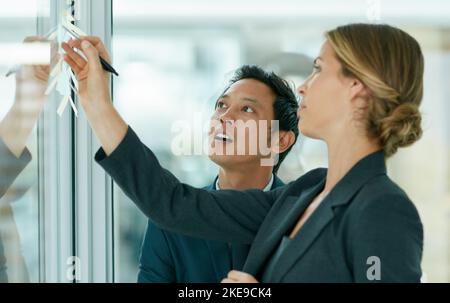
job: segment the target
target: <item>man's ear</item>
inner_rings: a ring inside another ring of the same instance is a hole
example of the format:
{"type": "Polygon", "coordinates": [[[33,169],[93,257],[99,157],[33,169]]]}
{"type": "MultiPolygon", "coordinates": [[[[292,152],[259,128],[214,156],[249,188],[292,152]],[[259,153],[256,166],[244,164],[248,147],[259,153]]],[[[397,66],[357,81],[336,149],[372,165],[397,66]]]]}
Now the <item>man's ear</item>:
{"type": "Polygon", "coordinates": [[[276,152],[280,154],[284,152],[288,149],[294,144],[295,140],[295,135],[293,131],[279,131],[278,133],[279,139],[278,137],[278,142],[273,142],[272,147],[272,149],[276,152]]]}

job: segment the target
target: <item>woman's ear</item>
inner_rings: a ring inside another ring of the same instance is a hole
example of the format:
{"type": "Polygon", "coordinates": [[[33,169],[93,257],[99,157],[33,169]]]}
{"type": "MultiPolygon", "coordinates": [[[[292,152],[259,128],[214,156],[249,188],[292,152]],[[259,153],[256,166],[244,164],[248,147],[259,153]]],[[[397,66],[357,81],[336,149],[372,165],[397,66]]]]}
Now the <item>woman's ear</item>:
{"type": "Polygon", "coordinates": [[[367,88],[359,79],[355,78],[351,78],[349,83],[350,87],[349,92],[350,93],[349,100],[358,108],[364,108],[367,104],[367,98],[369,95],[367,88]]]}
{"type": "Polygon", "coordinates": [[[366,97],[368,96],[368,92],[367,88],[363,82],[356,78],[352,78],[350,82],[350,92],[353,96],[360,97],[366,97]]]}

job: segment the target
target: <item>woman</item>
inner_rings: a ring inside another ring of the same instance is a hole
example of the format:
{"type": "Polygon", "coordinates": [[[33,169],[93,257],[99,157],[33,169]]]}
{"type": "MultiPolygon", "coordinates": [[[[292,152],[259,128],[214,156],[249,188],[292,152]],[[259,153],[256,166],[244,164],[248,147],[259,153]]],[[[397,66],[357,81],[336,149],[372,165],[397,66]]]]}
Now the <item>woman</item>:
{"type": "Polygon", "coordinates": [[[224,282],[420,282],[423,239],[422,223],[414,206],[405,193],[386,176],[385,158],[392,156],[399,147],[408,146],[421,137],[421,116],[418,109],[423,95],[423,58],[419,44],[405,32],[387,25],[353,24],[339,27],[326,33],[326,40],[314,65],[313,73],[298,90],[302,98],[299,114],[299,128],[304,135],[325,141],[328,147],[329,169],[314,169],[283,188],[266,193],[258,190],[212,192],[194,188],[181,183],[171,174],[160,166],[153,153],[141,143],[133,131],[113,108],[108,92],[107,78],[99,65],[98,54],[107,59],[108,55],[98,38],[84,37],[83,42],[71,41],[63,46],[67,53],[65,58],[79,77],[80,100],[92,126],[103,147],[96,155],[96,159],[143,212],[164,228],[189,235],[232,242],[253,244],[242,272],[231,271],[224,282]],[[87,58],[87,62],[71,48],[80,48],[87,58]]]}

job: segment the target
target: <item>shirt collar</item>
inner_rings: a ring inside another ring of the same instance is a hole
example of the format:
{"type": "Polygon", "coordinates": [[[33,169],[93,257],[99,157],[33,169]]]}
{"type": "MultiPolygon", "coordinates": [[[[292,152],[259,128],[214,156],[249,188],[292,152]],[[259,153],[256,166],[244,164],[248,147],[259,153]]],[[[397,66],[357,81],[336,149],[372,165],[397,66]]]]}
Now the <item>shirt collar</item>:
{"type": "MultiPolygon", "coordinates": [[[[273,175],[272,173],[271,178],[268,183],[263,190],[263,191],[267,192],[265,191],[270,191],[272,188],[274,180],[274,173],[273,175]]],[[[216,190],[220,190],[219,183],[219,178],[217,178],[215,184],[215,188],[216,190]]]]}

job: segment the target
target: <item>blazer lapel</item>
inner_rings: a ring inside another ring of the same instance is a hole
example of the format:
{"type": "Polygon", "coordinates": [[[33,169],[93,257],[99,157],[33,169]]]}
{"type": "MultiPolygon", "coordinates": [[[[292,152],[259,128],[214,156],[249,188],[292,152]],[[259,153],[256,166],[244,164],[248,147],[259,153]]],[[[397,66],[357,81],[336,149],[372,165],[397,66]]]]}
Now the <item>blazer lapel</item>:
{"type": "Polygon", "coordinates": [[[257,275],[259,270],[263,267],[268,258],[272,255],[274,251],[278,246],[283,235],[290,231],[297,220],[307,207],[311,201],[323,188],[325,180],[322,181],[322,182],[301,192],[300,197],[294,196],[287,197],[276,216],[271,222],[281,222],[278,228],[271,223],[270,226],[265,226],[265,229],[269,229],[272,231],[264,232],[258,232],[259,236],[254,241],[248,256],[247,261],[244,267],[244,271],[257,275]]]}
{"type": "MultiPolygon", "coordinates": [[[[280,282],[284,276],[305,253],[322,231],[334,217],[334,208],[349,203],[357,192],[368,182],[373,178],[381,174],[385,174],[386,170],[383,152],[379,151],[372,154],[363,159],[359,162],[340,180],[329,194],[320,204],[310,217],[304,224],[298,234],[293,238],[291,243],[286,248],[275,267],[272,276],[274,280],[270,282],[280,282]]],[[[312,199],[319,191],[315,190],[312,196],[308,196],[307,202],[308,206],[312,199]]],[[[277,245],[285,233],[279,235],[277,245]]],[[[299,214],[298,212],[295,217],[298,221],[299,214]]],[[[322,186],[315,189],[323,189],[323,184],[322,186]]]]}
{"type": "MultiPolygon", "coordinates": [[[[334,214],[329,204],[325,202],[326,198],[312,214],[304,224],[301,229],[286,248],[279,260],[279,261],[273,272],[272,276],[274,280],[273,282],[280,282],[281,278],[284,276],[297,260],[301,258],[321,232],[333,218],[334,214]]],[[[298,220],[300,216],[299,214],[296,218],[298,220]]]]}
{"type": "MultiPolygon", "coordinates": [[[[210,240],[204,240],[205,243],[210,253],[211,259],[218,281],[226,277],[227,272],[231,265],[231,257],[226,243],[219,242],[210,240]],[[217,261],[222,259],[222,262],[217,261]]],[[[216,190],[216,184],[218,177],[217,175],[213,182],[208,186],[204,189],[212,190],[216,190]]]]}
{"type": "Polygon", "coordinates": [[[227,243],[222,242],[218,242],[210,240],[205,240],[204,242],[208,248],[213,265],[215,273],[216,273],[217,281],[221,282],[220,281],[227,276],[229,270],[232,266],[232,262],[230,253],[230,249],[227,243]]]}
{"type": "Polygon", "coordinates": [[[285,185],[281,179],[279,179],[277,175],[274,175],[274,181],[272,185],[271,190],[273,190],[274,189],[285,185]]]}
{"type": "MultiPolygon", "coordinates": [[[[227,275],[229,268],[237,269],[241,269],[245,264],[240,264],[235,260],[241,260],[246,258],[249,252],[248,245],[234,244],[226,248],[227,244],[223,243],[216,242],[210,241],[205,241],[208,248],[212,256],[217,256],[217,258],[213,257],[212,258],[213,265],[217,276],[219,281],[227,275]],[[218,262],[219,259],[223,262],[218,262]]],[[[270,190],[286,185],[274,174],[274,181],[270,190]]],[[[212,190],[216,190],[216,184],[218,176],[216,177],[213,183],[208,186],[207,189],[212,190]]],[[[298,197],[293,197],[292,196],[293,200],[298,200],[298,197]]]]}

